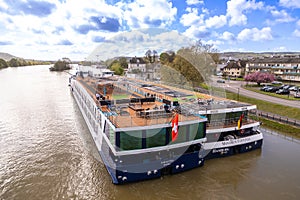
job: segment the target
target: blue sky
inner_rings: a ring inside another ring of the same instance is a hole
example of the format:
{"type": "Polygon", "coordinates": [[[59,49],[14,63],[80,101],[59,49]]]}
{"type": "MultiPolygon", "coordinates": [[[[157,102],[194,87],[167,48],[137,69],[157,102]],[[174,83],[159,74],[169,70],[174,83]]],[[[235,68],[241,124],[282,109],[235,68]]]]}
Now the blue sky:
{"type": "Polygon", "coordinates": [[[117,55],[141,56],[149,48],[159,51],[174,50],[184,45],[193,43],[191,41],[200,39],[204,43],[211,44],[221,52],[232,51],[252,51],[256,52],[273,51],[300,51],[300,0],[267,0],[263,1],[255,0],[129,0],[90,0],[86,1],[76,0],[0,0],[0,52],[4,52],[25,58],[49,60],[57,60],[63,57],[68,57],[73,60],[95,59],[96,54],[98,59],[104,60],[117,55]],[[152,28],[160,28],[164,31],[156,31],[152,28]]]}

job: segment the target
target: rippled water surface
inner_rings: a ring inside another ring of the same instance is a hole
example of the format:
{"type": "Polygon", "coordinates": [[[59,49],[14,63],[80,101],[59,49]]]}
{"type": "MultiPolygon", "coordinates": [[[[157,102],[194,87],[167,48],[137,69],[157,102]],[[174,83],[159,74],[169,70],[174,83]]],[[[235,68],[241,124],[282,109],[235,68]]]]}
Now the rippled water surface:
{"type": "Polygon", "coordinates": [[[68,73],[49,72],[48,66],[31,66],[0,70],[0,199],[87,199],[273,199],[298,199],[300,195],[300,145],[299,141],[288,139],[279,135],[274,135],[266,132],[262,149],[248,153],[221,159],[207,161],[203,167],[173,176],[166,176],[160,179],[119,186],[114,186],[98,154],[82,116],[68,88],[68,73]]]}

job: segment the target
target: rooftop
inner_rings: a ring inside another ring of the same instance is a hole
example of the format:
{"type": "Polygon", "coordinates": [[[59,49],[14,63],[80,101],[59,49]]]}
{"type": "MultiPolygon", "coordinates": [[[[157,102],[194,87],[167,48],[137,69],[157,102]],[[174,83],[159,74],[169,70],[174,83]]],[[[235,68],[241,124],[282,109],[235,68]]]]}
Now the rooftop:
{"type": "Polygon", "coordinates": [[[249,104],[233,101],[218,97],[214,97],[207,94],[192,91],[168,86],[155,83],[146,82],[134,79],[113,76],[112,78],[101,79],[97,79],[90,77],[82,78],[77,76],[77,79],[86,89],[98,106],[98,107],[110,120],[116,128],[120,128],[140,126],[146,126],[170,124],[175,114],[179,113],[179,123],[193,123],[203,121],[204,117],[199,114],[209,110],[230,109],[250,106],[249,104]],[[96,93],[100,94],[99,101],[96,97],[96,93]]]}

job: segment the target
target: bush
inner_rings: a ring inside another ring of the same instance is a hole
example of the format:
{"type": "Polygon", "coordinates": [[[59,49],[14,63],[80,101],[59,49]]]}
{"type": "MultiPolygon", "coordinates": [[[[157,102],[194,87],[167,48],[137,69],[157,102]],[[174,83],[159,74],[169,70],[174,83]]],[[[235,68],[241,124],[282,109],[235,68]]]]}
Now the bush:
{"type": "Polygon", "coordinates": [[[68,63],[64,61],[59,61],[61,60],[57,61],[54,65],[54,66],[49,68],[51,72],[52,71],[60,71],[72,69],[70,68],[68,63]]]}

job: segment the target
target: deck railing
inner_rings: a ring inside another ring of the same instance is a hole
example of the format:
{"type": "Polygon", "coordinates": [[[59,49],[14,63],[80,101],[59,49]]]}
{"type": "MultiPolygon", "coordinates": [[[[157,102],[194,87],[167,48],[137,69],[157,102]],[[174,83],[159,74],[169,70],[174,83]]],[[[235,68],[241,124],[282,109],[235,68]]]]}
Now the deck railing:
{"type": "MultiPolygon", "coordinates": [[[[216,121],[212,121],[208,123],[207,124],[207,128],[210,129],[218,128],[222,128],[237,127],[238,125],[238,119],[237,121],[234,117],[233,119],[229,119],[216,121]]],[[[252,119],[246,118],[248,119],[243,119],[242,121],[242,125],[252,124],[253,123],[257,122],[257,121],[252,119]]]]}
{"type": "MultiPolygon", "coordinates": [[[[153,116],[135,116],[127,115],[121,116],[123,115],[118,115],[114,116],[114,115],[108,117],[109,119],[116,128],[136,127],[139,126],[148,126],[155,125],[166,124],[171,126],[172,120],[175,114],[171,113],[165,113],[165,114],[153,116]]],[[[200,117],[196,116],[189,116],[179,115],[179,123],[185,121],[190,121],[202,119],[200,117]]]]}

